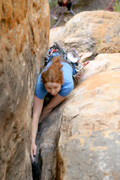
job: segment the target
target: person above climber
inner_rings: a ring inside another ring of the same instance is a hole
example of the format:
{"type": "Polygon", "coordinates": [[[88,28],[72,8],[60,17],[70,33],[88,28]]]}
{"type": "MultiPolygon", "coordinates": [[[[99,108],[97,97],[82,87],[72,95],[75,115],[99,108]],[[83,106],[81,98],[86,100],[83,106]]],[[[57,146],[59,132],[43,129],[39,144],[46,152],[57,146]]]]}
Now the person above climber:
{"type": "Polygon", "coordinates": [[[31,127],[31,155],[32,161],[34,161],[34,157],[36,154],[36,145],[35,143],[38,126],[38,122],[39,123],[46,117],[47,117],[50,112],[58,105],[64,100],[65,100],[69,93],[73,90],[74,86],[73,77],[72,78],[73,72],[73,70],[71,65],[64,61],[61,60],[63,59],[59,56],[55,56],[57,57],[53,57],[51,61],[47,64],[41,73],[38,77],[37,83],[36,86],[34,99],[33,112],[33,117],[31,127]],[[47,93],[50,93],[53,97],[48,104],[43,108],[44,99],[47,93]]]}
{"type": "Polygon", "coordinates": [[[73,14],[71,15],[75,15],[72,9],[72,0],[58,0],[58,4],[60,7],[65,6],[67,7],[68,11],[69,11],[73,14]]]}

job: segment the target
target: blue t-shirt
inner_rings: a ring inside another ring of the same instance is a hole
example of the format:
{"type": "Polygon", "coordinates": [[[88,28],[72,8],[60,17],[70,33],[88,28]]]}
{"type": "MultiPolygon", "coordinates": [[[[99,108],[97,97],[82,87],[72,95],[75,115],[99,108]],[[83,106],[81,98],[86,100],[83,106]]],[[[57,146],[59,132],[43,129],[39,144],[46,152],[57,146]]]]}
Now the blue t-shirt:
{"type": "MultiPolygon", "coordinates": [[[[69,66],[69,64],[65,62],[61,62],[61,63],[63,66],[61,69],[63,73],[64,82],[61,86],[61,89],[58,94],[63,97],[67,96],[73,89],[74,88],[74,84],[72,76],[73,74],[73,70],[71,66],[70,64],[69,66]]],[[[47,91],[44,85],[41,81],[41,73],[38,77],[37,83],[36,85],[35,94],[39,99],[43,99],[48,92],[47,91]]],[[[51,64],[51,63],[52,62],[48,63],[44,70],[42,72],[46,70],[51,64]]]]}

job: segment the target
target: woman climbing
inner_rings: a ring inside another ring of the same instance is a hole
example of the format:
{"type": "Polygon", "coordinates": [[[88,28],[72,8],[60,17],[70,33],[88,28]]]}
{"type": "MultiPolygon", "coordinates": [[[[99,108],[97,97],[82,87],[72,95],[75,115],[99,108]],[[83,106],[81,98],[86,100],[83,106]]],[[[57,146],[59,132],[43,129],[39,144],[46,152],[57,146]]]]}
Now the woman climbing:
{"type": "Polygon", "coordinates": [[[38,79],[36,86],[34,100],[33,112],[33,116],[31,128],[31,155],[32,161],[34,161],[34,157],[36,154],[36,147],[37,149],[35,142],[38,126],[38,123],[42,122],[43,119],[48,116],[49,113],[58,105],[63,101],[65,100],[68,95],[72,90],[74,86],[73,79],[72,74],[73,76],[73,69],[71,65],[63,60],[62,59],[60,56],[55,56],[57,57],[53,57],[52,59],[47,65],[39,76],[38,79]],[[49,93],[50,93],[53,97],[47,105],[43,108],[44,98],[48,92],[49,93]]]}
{"type": "Polygon", "coordinates": [[[80,79],[82,70],[88,63],[88,62],[84,63],[80,63],[80,58],[74,49],[67,52],[62,49],[56,42],[47,52],[45,58],[46,56],[46,60],[47,64],[39,76],[37,82],[35,92],[33,108],[33,117],[31,127],[31,155],[32,161],[34,161],[34,157],[36,154],[36,148],[37,148],[35,143],[38,126],[38,123],[42,122],[43,119],[48,116],[51,111],[58,105],[67,98],[67,97],[74,87],[74,80],[75,82],[80,79]],[[43,107],[43,105],[45,97],[48,93],[52,95],[52,99],[50,101],[47,105],[43,107]]]}

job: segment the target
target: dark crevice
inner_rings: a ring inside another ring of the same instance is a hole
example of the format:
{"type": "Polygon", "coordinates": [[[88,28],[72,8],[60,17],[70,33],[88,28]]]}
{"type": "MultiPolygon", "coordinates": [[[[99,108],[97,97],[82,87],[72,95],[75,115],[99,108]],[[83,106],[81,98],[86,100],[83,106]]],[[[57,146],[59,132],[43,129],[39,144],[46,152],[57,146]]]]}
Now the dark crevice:
{"type": "Polygon", "coordinates": [[[13,9],[15,7],[14,0],[12,0],[13,9]]]}
{"type": "Polygon", "coordinates": [[[32,36],[33,42],[34,40],[34,34],[33,29],[31,23],[30,26],[32,36]]]}
{"type": "Polygon", "coordinates": [[[3,4],[2,6],[2,11],[5,16],[5,9],[3,4]]]}
{"type": "MultiPolygon", "coordinates": [[[[35,157],[34,162],[32,164],[32,172],[33,180],[41,180],[41,178],[43,163],[42,158],[43,158],[41,154],[41,150],[39,150],[35,157]]],[[[54,147],[53,148],[53,153],[56,154],[56,161],[57,159],[57,153],[58,145],[60,137],[60,128],[59,128],[54,140],[56,142],[54,147]]],[[[56,175],[54,172],[53,168],[51,169],[50,167],[51,175],[49,178],[49,180],[55,180],[56,176],[56,175]]],[[[39,124],[38,128],[38,132],[40,132],[41,126],[41,124],[39,124]]],[[[57,165],[56,163],[56,168],[55,172],[57,171],[57,165]]],[[[62,118],[61,116],[61,120],[62,122],[62,118]]],[[[61,128],[61,124],[60,122],[60,126],[61,128]]],[[[37,147],[40,147],[40,143],[39,146],[37,147]]],[[[53,160],[54,162],[54,157],[53,160]]]]}
{"type": "Polygon", "coordinates": [[[14,0],[12,0],[13,9],[15,7],[14,4],[14,0]]]}
{"type": "Polygon", "coordinates": [[[4,19],[2,19],[1,22],[1,29],[4,29],[6,20],[4,19]]]}
{"type": "Polygon", "coordinates": [[[15,7],[14,0],[12,0],[13,10],[12,15],[12,19],[14,19],[14,9],[15,7]]]}
{"type": "Polygon", "coordinates": [[[18,19],[16,20],[17,26],[20,24],[20,20],[18,19]]]}
{"type": "Polygon", "coordinates": [[[12,13],[12,21],[14,18],[14,10],[12,13]]]}
{"type": "Polygon", "coordinates": [[[32,164],[32,174],[33,180],[40,180],[41,178],[42,162],[41,151],[39,151],[38,156],[37,154],[34,158],[34,162],[32,164]]]}

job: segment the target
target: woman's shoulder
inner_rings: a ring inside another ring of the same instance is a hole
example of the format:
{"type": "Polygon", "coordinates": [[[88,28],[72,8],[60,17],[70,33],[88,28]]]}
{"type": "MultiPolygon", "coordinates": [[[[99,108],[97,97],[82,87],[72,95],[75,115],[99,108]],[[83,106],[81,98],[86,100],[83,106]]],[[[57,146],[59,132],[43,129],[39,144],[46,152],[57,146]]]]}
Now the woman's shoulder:
{"type": "Polygon", "coordinates": [[[61,89],[59,93],[59,95],[63,97],[68,96],[71,91],[72,91],[74,87],[74,83],[72,77],[71,79],[64,81],[63,85],[62,83],[61,89]]]}
{"type": "Polygon", "coordinates": [[[63,74],[63,76],[67,76],[66,77],[68,76],[71,77],[73,74],[73,69],[71,65],[69,63],[65,62],[61,62],[63,66],[62,68],[63,74]]]}

